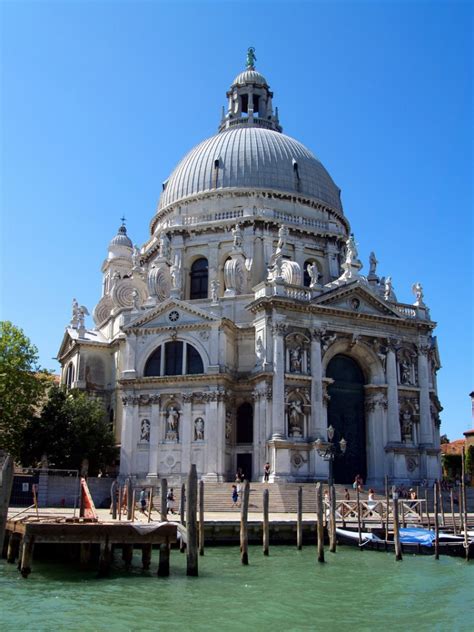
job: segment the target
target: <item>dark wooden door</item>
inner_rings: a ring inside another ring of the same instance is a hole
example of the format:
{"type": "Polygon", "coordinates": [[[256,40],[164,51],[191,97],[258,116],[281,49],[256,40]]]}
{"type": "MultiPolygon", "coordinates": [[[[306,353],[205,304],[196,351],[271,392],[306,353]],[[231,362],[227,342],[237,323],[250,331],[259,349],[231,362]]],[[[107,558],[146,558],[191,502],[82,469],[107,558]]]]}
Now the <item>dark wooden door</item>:
{"type": "Polygon", "coordinates": [[[350,484],[358,473],[365,481],[367,472],[366,439],[366,430],[364,410],[364,376],[358,364],[351,358],[341,355],[337,355],[329,363],[325,375],[333,379],[334,383],[328,387],[328,393],[330,397],[328,408],[328,426],[332,425],[335,429],[334,442],[338,443],[342,437],[347,441],[346,454],[342,457],[338,445],[333,469],[334,481],[338,483],[350,484]]]}
{"type": "Polygon", "coordinates": [[[252,481],[252,454],[245,453],[237,454],[237,471],[240,469],[244,475],[246,480],[252,481]]]}

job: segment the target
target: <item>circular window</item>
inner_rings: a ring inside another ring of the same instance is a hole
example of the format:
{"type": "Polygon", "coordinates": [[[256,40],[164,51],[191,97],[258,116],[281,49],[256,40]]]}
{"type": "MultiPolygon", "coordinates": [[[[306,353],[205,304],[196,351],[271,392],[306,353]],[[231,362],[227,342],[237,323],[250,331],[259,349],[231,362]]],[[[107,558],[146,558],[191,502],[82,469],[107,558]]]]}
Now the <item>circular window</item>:
{"type": "Polygon", "coordinates": [[[360,306],[360,300],[357,298],[353,298],[350,302],[350,304],[351,308],[355,311],[359,310],[360,306]]]}
{"type": "Polygon", "coordinates": [[[174,310],[169,313],[169,320],[172,322],[176,322],[178,319],[179,321],[179,314],[178,312],[174,310]]]}

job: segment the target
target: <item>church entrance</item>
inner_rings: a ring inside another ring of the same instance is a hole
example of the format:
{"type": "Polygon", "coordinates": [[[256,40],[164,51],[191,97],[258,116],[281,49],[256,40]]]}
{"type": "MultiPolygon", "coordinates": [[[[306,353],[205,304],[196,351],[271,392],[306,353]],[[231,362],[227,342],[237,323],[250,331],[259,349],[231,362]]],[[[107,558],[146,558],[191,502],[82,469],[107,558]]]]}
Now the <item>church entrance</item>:
{"type": "Polygon", "coordinates": [[[347,484],[352,482],[357,474],[361,476],[365,483],[367,471],[366,438],[366,432],[364,410],[364,376],[358,364],[352,358],[342,355],[336,355],[327,365],[326,376],[332,378],[335,382],[328,387],[330,398],[328,406],[328,426],[332,425],[335,430],[333,441],[337,443],[343,438],[347,441],[347,449],[344,456],[340,456],[339,447],[333,468],[334,482],[347,484]]]}
{"type": "Polygon", "coordinates": [[[245,479],[251,481],[252,479],[252,454],[243,453],[239,453],[235,456],[237,456],[237,471],[241,470],[241,471],[245,477],[245,479]]]}

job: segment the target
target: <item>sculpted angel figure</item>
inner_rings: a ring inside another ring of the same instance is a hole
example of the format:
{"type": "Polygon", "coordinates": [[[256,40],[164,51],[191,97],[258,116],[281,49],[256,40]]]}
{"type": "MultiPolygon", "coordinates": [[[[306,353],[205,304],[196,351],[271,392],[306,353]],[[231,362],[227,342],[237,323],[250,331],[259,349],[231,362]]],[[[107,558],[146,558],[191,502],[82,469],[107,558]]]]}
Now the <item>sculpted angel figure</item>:
{"type": "Polygon", "coordinates": [[[279,238],[277,245],[276,253],[280,253],[285,246],[286,244],[286,239],[288,235],[288,229],[285,225],[281,225],[278,232],[279,238]]]}
{"type": "Polygon", "coordinates": [[[218,295],[219,291],[220,283],[218,280],[214,279],[211,283],[211,302],[213,303],[217,303],[219,298],[218,295]]]}
{"type": "Polygon", "coordinates": [[[234,248],[241,248],[242,244],[242,232],[239,224],[236,224],[236,226],[232,228],[232,231],[234,243],[234,248]]]}
{"type": "Polygon", "coordinates": [[[378,263],[378,260],[377,260],[374,252],[373,251],[370,253],[369,260],[369,275],[375,275],[376,273],[376,267],[378,263]]]}
{"type": "Polygon", "coordinates": [[[389,300],[392,298],[393,288],[391,277],[392,276],[388,276],[385,281],[385,287],[384,296],[385,300],[389,300]]]}
{"type": "Polygon", "coordinates": [[[310,288],[317,286],[319,278],[319,271],[316,263],[314,262],[309,264],[308,264],[306,269],[308,274],[310,278],[310,288]]]}
{"type": "Polygon", "coordinates": [[[139,248],[136,244],[133,249],[132,258],[133,269],[134,268],[140,268],[140,250],[139,248]]]}
{"type": "Polygon", "coordinates": [[[420,283],[418,282],[412,285],[412,290],[416,298],[415,305],[423,305],[423,299],[424,295],[423,293],[423,289],[420,283]]]}

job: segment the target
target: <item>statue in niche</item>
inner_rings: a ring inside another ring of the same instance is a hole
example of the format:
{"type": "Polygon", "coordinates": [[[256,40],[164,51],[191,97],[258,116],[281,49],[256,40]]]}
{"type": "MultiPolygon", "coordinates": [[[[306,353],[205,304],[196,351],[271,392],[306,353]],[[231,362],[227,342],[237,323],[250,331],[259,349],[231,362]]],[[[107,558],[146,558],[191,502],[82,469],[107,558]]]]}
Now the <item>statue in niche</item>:
{"type": "Polygon", "coordinates": [[[235,249],[241,249],[243,240],[242,236],[242,232],[239,224],[236,224],[236,226],[232,228],[233,240],[233,245],[235,249]]]}
{"type": "Polygon", "coordinates": [[[424,295],[423,293],[423,289],[420,283],[418,282],[414,284],[413,283],[412,290],[416,298],[415,305],[418,306],[423,306],[424,304],[423,299],[424,295]]]}
{"type": "Polygon", "coordinates": [[[181,258],[180,253],[175,253],[173,265],[171,267],[170,272],[172,279],[172,287],[175,289],[181,289],[182,281],[181,258]]]}
{"type": "Polygon", "coordinates": [[[401,384],[406,384],[408,385],[412,383],[411,376],[411,364],[405,359],[400,362],[400,380],[401,384]]]}
{"type": "Polygon", "coordinates": [[[220,283],[218,280],[214,279],[215,280],[212,280],[210,285],[211,287],[211,302],[214,304],[218,303],[219,296],[218,295],[219,293],[220,283]]]}
{"type": "Polygon", "coordinates": [[[407,410],[405,410],[402,415],[401,424],[401,429],[402,437],[403,441],[412,441],[413,422],[411,413],[407,410]]]}
{"type": "Polygon", "coordinates": [[[262,364],[265,358],[265,349],[261,336],[259,336],[256,342],[256,350],[257,364],[260,365],[262,364]]]}
{"type": "Polygon", "coordinates": [[[140,440],[142,442],[149,442],[150,440],[150,422],[148,419],[144,419],[141,421],[140,440]]]}
{"type": "Polygon", "coordinates": [[[302,423],[304,416],[302,407],[302,403],[298,400],[294,400],[289,403],[289,410],[288,414],[289,422],[289,435],[293,437],[300,437],[303,435],[302,430],[302,423]]]}
{"type": "Polygon", "coordinates": [[[309,286],[311,289],[317,286],[320,274],[319,276],[319,271],[316,263],[314,262],[310,264],[308,264],[306,269],[308,274],[310,278],[310,286],[309,286]]]}
{"type": "Polygon", "coordinates": [[[227,411],[226,413],[225,432],[225,436],[227,441],[231,440],[232,432],[232,415],[231,411],[227,411]]]}
{"type": "Polygon", "coordinates": [[[166,428],[166,435],[165,440],[170,441],[177,441],[178,436],[178,432],[179,412],[174,406],[171,406],[167,409],[166,416],[167,423],[166,428]]]}
{"type": "Polygon", "coordinates": [[[373,251],[370,253],[369,260],[369,276],[375,276],[376,274],[376,267],[378,263],[378,260],[377,260],[374,252],[373,251]]]}
{"type": "Polygon", "coordinates": [[[302,351],[300,346],[290,349],[289,353],[290,359],[290,372],[300,373],[302,365],[302,351]]]}
{"type": "Polygon", "coordinates": [[[203,441],[204,439],[204,422],[203,418],[199,417],[194,421],[194,437],[195,441],[203,441]]]}

